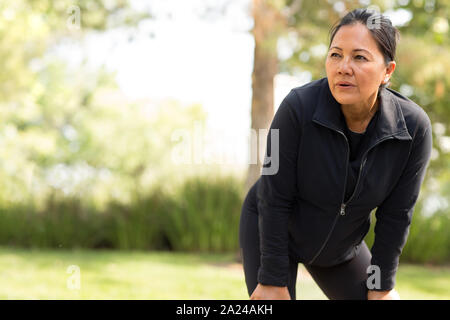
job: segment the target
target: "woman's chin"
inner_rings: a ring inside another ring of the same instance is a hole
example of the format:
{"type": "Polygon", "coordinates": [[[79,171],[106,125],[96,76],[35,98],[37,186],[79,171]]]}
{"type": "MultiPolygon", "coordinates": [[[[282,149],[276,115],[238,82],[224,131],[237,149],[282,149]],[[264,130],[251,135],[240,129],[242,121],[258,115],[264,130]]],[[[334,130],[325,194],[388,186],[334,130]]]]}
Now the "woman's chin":
{"type": "Polygon", "coordinates": [[[343,94],[336,94],[338,95],[334,95],[335,100],[342,105],[344,104],[348,105],[352,104],[356,104],[359,100],[355,97],[349,96],[351,95],[343,94]]]}

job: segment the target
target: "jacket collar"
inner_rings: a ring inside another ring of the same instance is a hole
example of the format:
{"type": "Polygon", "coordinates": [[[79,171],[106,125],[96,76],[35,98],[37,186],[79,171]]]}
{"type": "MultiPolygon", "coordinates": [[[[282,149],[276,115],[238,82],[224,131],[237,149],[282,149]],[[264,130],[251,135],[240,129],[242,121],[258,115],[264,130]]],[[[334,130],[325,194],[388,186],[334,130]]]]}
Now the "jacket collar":
{"type": "MultiPolygon", "coordinates": [[[[403,114],[400,107],[393,94],[386,88],[381,88],[378,93],[380,101],[379,110],[379,115],[374,132],[373,138],[377,141],[391,136],[401,140],[413,140],[408,131],[403,114]]],[[[341,109],[340,104],[336,101],[331,92],[329,87],[327,78],[321,78],[321,89],[316,109],[313,115],[313,121],[336,131],[344,132],[346,125],[341,109]]]]}

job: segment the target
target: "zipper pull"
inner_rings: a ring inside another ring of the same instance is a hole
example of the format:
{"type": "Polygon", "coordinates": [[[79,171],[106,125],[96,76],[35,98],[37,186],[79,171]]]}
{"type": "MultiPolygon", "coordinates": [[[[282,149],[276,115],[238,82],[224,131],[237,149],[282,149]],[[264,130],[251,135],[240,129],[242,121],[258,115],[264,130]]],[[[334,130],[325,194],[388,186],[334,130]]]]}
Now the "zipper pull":
{"type": "Polygon", "coordinates": [[[342,205],[341,203],[340,215],[343,216],[346,214],[345,209],[346,205],[344,202],[342,205]]]}

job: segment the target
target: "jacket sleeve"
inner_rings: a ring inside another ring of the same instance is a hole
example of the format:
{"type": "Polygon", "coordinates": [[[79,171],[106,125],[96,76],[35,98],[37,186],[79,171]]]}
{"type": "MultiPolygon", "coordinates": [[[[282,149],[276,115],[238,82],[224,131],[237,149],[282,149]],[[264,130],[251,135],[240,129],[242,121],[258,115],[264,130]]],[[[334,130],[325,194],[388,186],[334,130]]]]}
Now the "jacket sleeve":
{"type": "Polygon", "coordinates": [[[426,169],[431,155],[432,145],[432,134],[431,123],[426,115],[426,125],[421,125],[414,136],[408,160],[404,169],[397,183],[389,195],[378,208],[376,212],[375,240],[371,250],[372,255],[371,264],[379,267],[380,275],[380,287],[371,290],[385,291],[393,289],[395,285],[395,277],[397,270],[400,256],[407,239],[414,209],[415,204],[418,198],[419,192],[426,173],[426,169]]]}
{"type": "Polygon", "coordinates": [[[266,285],[287,286],[289,261],[288,252],[288,219],[296,200],[297,180],[297,157],[300,132],[298,116],[293,107],[299,103],[295,93],[292,89],[280,105],[274,117],[268,132],[265,157],[257,193],[259,217],[259,230],[261,257],[258,273],[258,282],[266,285]]]}

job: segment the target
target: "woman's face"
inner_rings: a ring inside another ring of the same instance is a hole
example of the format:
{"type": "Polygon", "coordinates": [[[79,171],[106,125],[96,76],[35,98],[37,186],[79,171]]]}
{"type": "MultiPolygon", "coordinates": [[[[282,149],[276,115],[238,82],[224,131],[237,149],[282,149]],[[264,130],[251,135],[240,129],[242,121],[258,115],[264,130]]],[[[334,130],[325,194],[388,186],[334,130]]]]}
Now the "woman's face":
{"type": "Polygon", "coordinates": [[[326,71],[330,89],[334,97],[340,104],[353,105],[369,105],[374,104],[380,84],[386,81],[386,77],[390,77],[395,68],[395,62],[390,62],[388,66],[385,65],[384,58],[375,41],[367,27],[360,23],[342,26],[335,35],[329,49],[326,61],[326,71]],[[338,84],[343,81],[350,83],[349,87],[338,84]]]}

